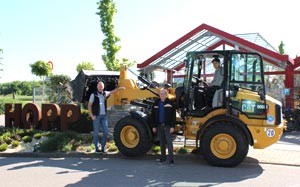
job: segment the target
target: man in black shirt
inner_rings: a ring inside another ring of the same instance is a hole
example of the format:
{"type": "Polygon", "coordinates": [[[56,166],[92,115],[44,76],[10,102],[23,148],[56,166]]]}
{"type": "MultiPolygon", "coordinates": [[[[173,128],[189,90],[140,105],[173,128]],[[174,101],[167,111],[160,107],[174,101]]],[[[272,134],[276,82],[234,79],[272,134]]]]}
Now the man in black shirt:
{"type": "Polygon", "coordinates": [[[170,165],[174,165],[173,147],[172,136],[173,131],[174,133],[174,128],[176,120],[176,112],[174,104],[167,97],[168,91],[165,89],[161,89],[160,92],[160,98],[156,100],[152,108],[152,115],[153,127],[152,129],[154,133],[158,133],[159,138],[160,142],[161,153],[161,157],[159,161],[160,163],[164,163],[167,161],[166,152],[166,145],[167,143],[168,153],[168,160],[170,165]]]}

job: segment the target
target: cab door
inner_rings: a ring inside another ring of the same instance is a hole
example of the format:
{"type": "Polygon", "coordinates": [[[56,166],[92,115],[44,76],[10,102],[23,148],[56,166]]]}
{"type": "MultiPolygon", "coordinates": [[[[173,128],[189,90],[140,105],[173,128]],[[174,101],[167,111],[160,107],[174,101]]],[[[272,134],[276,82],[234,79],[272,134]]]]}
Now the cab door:
{"type": "Polygon", "coordinates": [[[232,52],[229,58],[230,62],[229,73],[229,77],[228,81],[229,87],[228,95],[229,93],[230,106],[237,111],[247,115],[249,119],[250,118],[255,118],[266,119],[266,112],[267,108],[265,94],[265,90],[263,64],[262,58],[259,54],[255,53],[232,52]]]}

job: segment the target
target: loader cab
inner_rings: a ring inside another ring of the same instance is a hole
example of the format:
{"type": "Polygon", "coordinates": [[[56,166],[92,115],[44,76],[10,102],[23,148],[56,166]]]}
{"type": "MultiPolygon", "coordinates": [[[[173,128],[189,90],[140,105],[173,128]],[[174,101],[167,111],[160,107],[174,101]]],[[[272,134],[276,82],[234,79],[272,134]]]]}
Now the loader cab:
{"type": "Polygon", "coordinates": [[[191,52],[187,53],[186,68],[183,90],[183,104],[181,105],[185,115],[190,116],[202,117],[207,115],[209,113],[218,109],[226,109],[229,114],[235,113],[237,115],[240,113],[244,113],[250,118],[266,118],[266,109],[265,90],[263,70],[263,62],[261,56],[256,53],[252,53],[236,51],[203,51],[201,52],[191,52]],[[215,70],[212,61],[216,58],[220,59],[221,73],[223,76],[222,84],[211,91],[211,83],[215,70]]]}

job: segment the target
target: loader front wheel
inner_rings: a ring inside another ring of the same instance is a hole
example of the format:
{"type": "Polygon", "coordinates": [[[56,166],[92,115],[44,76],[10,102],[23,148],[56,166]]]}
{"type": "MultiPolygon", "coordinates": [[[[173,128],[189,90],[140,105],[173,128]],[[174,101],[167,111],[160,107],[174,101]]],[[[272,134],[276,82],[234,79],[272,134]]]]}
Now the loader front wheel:
{"type": "Polygon", "coordinates": [[[152,145],[152,142],[151,135],[147,126],[143,123],[137,119],[132,117],[133,116],[127,116],[117,121],[119,122],[115,125],[114,132],[114,138],[116,145],[121,153],[127,156],[137,156],[142,155],[149,151],[152,145]]]}
{"type": "Polygon", "coordinates": [[[207,128],[201,139],[201,148],[203,152],[204,157],[209,164],[216,166],[228,167],[232,167],[237,165],[242,162],[247,155],[249,148],[249,144],[243,132],[236,126],[229,122],[225,123],[224,121],[223,123],[219,122],[207,128]]]}

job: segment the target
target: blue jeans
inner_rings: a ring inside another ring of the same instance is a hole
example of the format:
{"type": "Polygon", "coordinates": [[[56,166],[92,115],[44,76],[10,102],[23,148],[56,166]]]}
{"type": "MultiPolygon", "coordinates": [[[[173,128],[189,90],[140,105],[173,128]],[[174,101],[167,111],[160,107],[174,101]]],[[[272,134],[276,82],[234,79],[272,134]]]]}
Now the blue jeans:
{"type": "Polygon", "coordinates": [[[108,128],[108,124],[107,115],[98,115],[100,116],[96,116],[96,118],[93,122],[93,142],[96,150],[97,149],[98,149],[99,138],[98,136],[100,129],[101,127],[103,131],[103,134],[101,142],[101,148],[104,150],[106,146],[107,138],[109,129],[108,128]]]}

